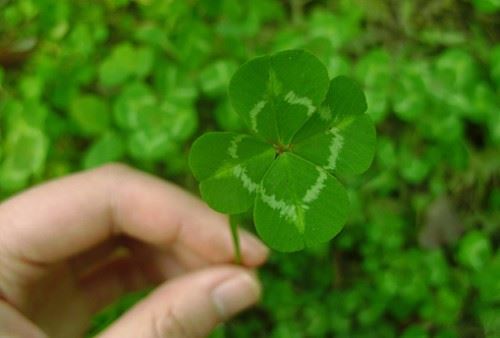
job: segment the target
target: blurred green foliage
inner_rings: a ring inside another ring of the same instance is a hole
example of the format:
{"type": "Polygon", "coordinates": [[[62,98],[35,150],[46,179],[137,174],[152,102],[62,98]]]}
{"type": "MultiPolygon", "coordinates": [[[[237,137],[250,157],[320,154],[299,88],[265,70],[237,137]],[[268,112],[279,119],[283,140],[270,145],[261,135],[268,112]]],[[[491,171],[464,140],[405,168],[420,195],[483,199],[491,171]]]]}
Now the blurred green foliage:
{"type": "MultiPolygon", "coordinates": [[[[194,190],[195,185],[186,165],[187,152],[194,137],[208,130],[244,130],[227,101],[226,88],[230,77],[239,64],[256,55],[291,48],[303,48],[312,52],[326,64],[330,76],[352,75],[366,88],[370,112],[380,135],[374,166],[362,177],[349,179],[350,195],[354,210],[347,226],[331,244],[298,254],[274,254],[261,274],[266,289],[260,306],[217,330],[213,337],[494,337],[500,335],[500,229],[500,81],[499,0],[196,0],[107,0],[90,2],[81,0],[0,0],[0,194],[3,199],[33,184],[110,161],[123,161],[194,190]]],[[[91,333],[100,330],[138,298],[134,295],[96,317],[91,333]]]]}

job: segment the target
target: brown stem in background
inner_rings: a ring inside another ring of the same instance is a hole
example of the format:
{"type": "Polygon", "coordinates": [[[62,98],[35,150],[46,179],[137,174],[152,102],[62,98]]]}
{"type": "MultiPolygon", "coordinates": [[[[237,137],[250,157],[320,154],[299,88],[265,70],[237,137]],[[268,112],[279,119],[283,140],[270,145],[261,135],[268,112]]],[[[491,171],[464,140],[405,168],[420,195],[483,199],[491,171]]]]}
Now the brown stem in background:
{"type": "Polygon", "coordinates": [[[14,42],[6,43],[0,45],[0,66],[7,68],[12,68],[21,66],[25,62],[36,47],[38,41],[34,38],[27,38],[14,42]]]}

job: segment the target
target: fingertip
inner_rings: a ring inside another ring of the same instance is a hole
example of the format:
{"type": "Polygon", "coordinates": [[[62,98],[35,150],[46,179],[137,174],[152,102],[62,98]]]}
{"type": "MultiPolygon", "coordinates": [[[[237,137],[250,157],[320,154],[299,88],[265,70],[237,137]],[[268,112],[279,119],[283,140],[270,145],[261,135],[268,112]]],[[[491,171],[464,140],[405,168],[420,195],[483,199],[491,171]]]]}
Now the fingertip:
{"type": "Polygon", "coordinates": [[[268,247],[265,244],[252,234],[244,230],[239,231],[240,238],[240,242],[242,254],[243,264],[250,267],[255,267],[263,265],[267,261],[270,251],[268,247]]]}
{"type": "Polygon", "coordinates": [[[174,279],[162,285],[133,307],[109,328],[101,337],[134,337],[138,336],[159,337],[206,337],[210,331],[222,322],[257,303],[261,295],[261,285],[254,273],[243,267],[231,265],[219,265],[185,275],[174,279]]]}
{"type": "Polygon", "coordinates": [[[247,271],[243,271],[236,274],[232,277],[224,281],[218,285],[212,290],[211,294],[215,309],[222,320],[225,320],[231,317],[245,309],[255,304],[261,297],[261,285],[255,275],[247,271]]]}

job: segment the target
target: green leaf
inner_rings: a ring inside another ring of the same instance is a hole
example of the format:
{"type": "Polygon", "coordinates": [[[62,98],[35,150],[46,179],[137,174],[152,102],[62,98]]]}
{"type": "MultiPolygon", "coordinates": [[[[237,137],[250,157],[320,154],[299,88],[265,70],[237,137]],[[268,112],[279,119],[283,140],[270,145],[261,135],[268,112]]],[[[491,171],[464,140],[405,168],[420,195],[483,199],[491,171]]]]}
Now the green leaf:
{"type": "Polygon", "coordinates": [[[143,130],[137,130],[130,135],[128,142],[128,147],[129,153],[134,159],[146,162],[164,160],[171,153],[175,153],[178,146],[163,129],[145,129],[143,130]]]}
{"type": "Polygon", "coordinates": [[[229,214],[240,213],[250,208],[255,200],[254,219],[258,233],[271,247],[280,251],[294,251],[326,242],[339,232],[347,217],[349,203],[346,191],[332,174],[349,175],[362,173],[371,165],[375,149],[375,128],[369,116],[365,113],[367,106],[363,92],[357,83],[343,75],[333,79],[328,87],[326,68],[310,54],[299,49],[256,58],[241,66],[230,81],[229,96],[235,110],[261,141],[253,137],[231,133],[209,133],[202,136],[192,145],[190,162],[194,175],[200,182],[201,197],[215,210],[229,214]],[[237,153],[241,146],[242,154],[237,153]]]}
{"type": "Polygon", "coordinates": [[[71,118],[75,123],[83,134],[91,136],[100,134],[106,131],[110,123],[110,114],[108,105],[105,101],[94,95],[81,95],[74,99],[71,104],[69,113],[71,118]]]}
{"type": "MultiPolygon", "coordinates": [[[[498,277],[496,277],[500,275],[500,253],[497,249],[488,261],[487,261],[485,266],[473,277],[474,283],[478,288],[481,300],[484,305],[488,303],[493,305],[500,303],[500,284],[498,281],[498,277]]],[[[500,324],[500,319],[497,323],[500,324]]]]}
{"type": "MultiPolygon", "coordinates": [[[[186,18],[178,22],[177,33],[172,41],[174,45],[172,49],[175,53],[178,59],[182,61],[184,67],[191,69],[199,68],[207,59],[214,46],[213,41],[213,31],[209,30],[208,25],[205,21],[197,20],[193,20],[189,18],[186,18]]],[[[169,3],[169,8],[171,7],[169,3]]]]}
{"type": "Polygon", "coordinates": [[[310,17],[310,34],[312,38],[324,38],[334,49],[338,49],[350,41],[356,38],[356,36],[359,32],[360,28],[361,10],[356,6],[349,6],[351,7],[349,11],[342,11],[341,15],[337,15],[330,11],[314,10],[310,17]]]}
{"type": "Polygon", "coordinates": [[[381,121],[384,119],[388,112],[389,91],[393,81],[393,68],[391,56],[385,49],[375,49],[363,57],[356,66],[356,74],[358,79],[363,82],[366,89],[366,94],[368,106],[367,112],[376,122],[381,121]]]}
{"type": "Polygon", "coordinates": [[[114,117],[117,124],[124,129],[137,129],[140,125],[139,119],[140,120],[142,113],[146,110],[155,109],[157,101],[150,88],[142,83],[138,82],[129,85],[125,87],[115,102],[113,109],[114,117]]]}
{"type": "Polygon", "coordinates": [[[363,92],[357,83],[347,77],[341,76],[332,80],[325,102],[319,113],[314,115],[302,129],[298,132],[293,141],[292,151],[310,161],[322,167],[329,172],[344,175],[360,174],[368,169],[372,161],[375,150],[375,129],[370,117],[365,113],[367,106],[363,92]]]}
{"type": "Polygon", "coordinates": [[[104,60],[99,67],[99,82],[106,87],[114,86],[122,83],[129,78],[132,72],[132,69],[135,62],[134,57],[135,59],[134,51],[131,45],[127,44],[123,44],[114,48],[112,52],[107,59],[104,60]]]}
{"type": "Polygon", "coordinates": [[[251,207],[260,182],[266,171],[274,158],[275,153],[273,148],[251,136],[227,132],[218,132],[216,133],[206,133],[194,142],[190,152],[189,163],[194,175],[200,182],[200,191],[203,198],[212,208],[218,211],[230,214],[242,213],[251,207]]]}
{"type": "Polygon", "coordinates": [[[500,44],[496,44],[491,50],[489,58],[490,62],[490,70],[491,76],[495,83],[497,88],[500,88],[500,44]]]}
{"type": "Polygon", "coordinates": [[[262,181],[259,193],[256,199],[254,214],[257,231],[264,241],[271,247],[280,251],[287,252],[300,250],[307,246],[313,246],[327,241],[334,237],[341,229],[347,218],[349,203],[346,191],[336,179],[321,168],[291,153],[284,153],[274,162],[262,181]]]}
{"type": "Polygon", "coordinates": [[[4,118],[6,130],[15,130],[26,125],[33,128],[42,130],[45,126],[47,117],[49,116],[49,111],[48,107],[35,100],[26,100],[22,102],[15,99],[7,99],[2,101],[2,105],[0,114],[0,118],[4,118]]]}
{"type": "Polygon", "coordinates": [[[99,82],[105,87],[112,87],[123,83],[133,76],[141,78],[149,74],[153,65],[154,59],[154,55],[152,49],[145,47],[135,47],[128,43],[123,43],[114,47],[114,48],[109,56],[99,65],[99,82]]]}
{"type": "Polygon", "coordinates": [[[238,66],[233,61],[227,60],[220,60],[205,68],[200,74],[200,84],[203,92],[209,96],[214,97],[225,94],[227,89],[226,89],[232,75],[238,66]]]}
{"type": "Polygon", "coordinates": [[[190,74],[185,71],[182,71],[178,68],[173,67],[169,62],[159,62],[158,63],[154,72],[154,90],[159,93],[163,99],[180,104],[193,104],[198,94],[197,89],[193,82],[190,78],[190,74]]]}
{"type": "Polygon", "coordinates": [[[153,50],[147,47],[139,47],[136,51],[134,68],[132,70],[133,74],[140,78],[146,77],[151,71],[154,61],[154,54],[153,50]]]}
{"type": "Polygon", "coordinates": [[[7,136],[4,147],[4,160],[0,167],[0,190],[14,191],[22,188],[27,184],[30,177],[39,173],[43,170],[48,149],[48,139],[41,130],[24,125],[20,125],[7,136]]]}
{"type": "Polygon", "coordinates": [[[86,153],[84,157],[83,166],[86,169],[96,167],[106,163],[116,161],[123,157],[125,151],[125,147],[122,139],[119,134],[113,133],[107,133],[93,143],[86,153]]]}
{"type": "Polygon", "coordinates": [[[364,113],[367,109],[366,99],[360,86],[353,80],[344,76],[339,76],[331,80],[327,95],[325,101],[326,104],[330,110],[331,116],[335,119],[341,119],[350,115],[358,115],[364,113]]]}
{"type": "Polygon", "coordinates": [[[398,79],[395,91],[397,94],[392,97],[393,101],[394,109],[395,114],[400,118],[406,121],[414,121],[427,111],[429,110],[430,101],[428,97],[428,87],[430,80],[430,74],[431,72],[428,63],[421,61],[419,62],[404,64],[400,70],[399,68],[398,79]]]}
{"type": "Polygon", "coordinates": [[[145,43],[152,46],[158,46],[156,47],[166,48],[169,44],[168,40],[168,36],[164,34],[163,30],[156,24],[151,23],[147,23],[147,24],[140,26],[135,29],[137,29],[134,35],[137,40],[145,43]]]}
{"type": "Polygon", "coordinates": [[[329,88],[325,100],[319,109],[296,134],[293,139],[293,143],[299,143],[312,136],[323,132],[332,127],[336,123],[341,123],[342,120],[349,116],[361,115],[367,108],[366,100],[362,90],[356,82],[351,79],[344,76],[338,76],[330,81],[329,88]]]}
{"type": "Polygon", "coordinates": [[[460,241],[458,249],[457,257],[459,262],[465,266],[471,268],[475,270],[479,270],[487,264],[492,255],[492,249],[490,241],[488,237],[484,233],[477,231],[471,231],[464,236],[460,241]]]}
{"type": "Polygon", "coordinates": [[[500,0],[472,0],[473,4],[476,9],[481,12],[488,13],[494,13],[500,9],[500,0]]]}
{"type": "Polygon", "coordinates": [[[365,114],[353,117],[345,118],[324,132],[316,134],[298,143],[293,146],[293,152],[318,165],[330,172],[342,175],[356,175],[362,173],[368,169],[373,159],[375,151],[375,128],[369,116],[365,114]]]}
{"type": "Polygon", "coordinates": [[[419,154],[415,154],[412,150],[406,147],[400,148],[399,161],[399,170],[402,177],[408,182],[414,184],[420,183],[425,180],[431,170],[432,164],[428,157],[428,153],[423,156],[419,154]]]}
{"type": "Polygon", "coordinates": [[[191,137],[198,127],[198,118],[197,113],[191,105],[183,104],[178,104],[167,101],[164,101],[159,108],[153,108],[152,113],[155,115],[161,115],[165,124],[162,126],[171,138],[176,141],[184,141],[191,137]]]}
{"type": "Polygon", "coordinates": [[[20,79],[19,84],[19,90],[22,94],[24,98],[28,100],[31,99],[39,100],[43,92],[44,83],[40,77],[32,76],[25,76],[20,79]]]}
{"type": "Polygon", "coordinates": [[[317,109],[324,98],[328,88],[328,75],[325,68],[318,59],[308,52],[297,50],[291,50],[278,53],[271,56],[263,56],[252,60],[240,67],[231,80],[229,87],[229,95],[233,106],[247,124],[251,131],[270,141],[285,144],[289,143],[294,135],[304,124],[317,109]]]}

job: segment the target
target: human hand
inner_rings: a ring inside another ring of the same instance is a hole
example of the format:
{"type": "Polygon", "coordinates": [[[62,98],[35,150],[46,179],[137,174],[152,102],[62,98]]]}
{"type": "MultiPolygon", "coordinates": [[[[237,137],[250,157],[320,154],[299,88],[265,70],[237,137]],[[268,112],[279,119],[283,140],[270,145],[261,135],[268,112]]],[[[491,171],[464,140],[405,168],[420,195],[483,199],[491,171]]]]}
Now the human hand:
{"type": "Polygon", "coordinates": [[[77,174],[36,187],[0,204],[0,337],[80,337],[84,334],[92,314],[126,292],[158,284],[156,289],[119,319],[100,336],[105,337],[204,337],[218,324],[257,301],[260,293],[259,284],[249,269],[259,266],[266,260],[268,251],[255,237],[244,231],[240,231],[243,268],[232,265],[234,254],[232,241],[226,218],[210,209],[200,201],[173,185],[121,165],[109,165],[95,170],[77,174]]]}

